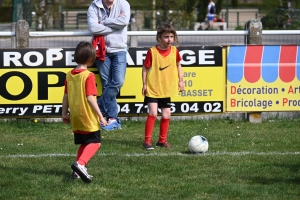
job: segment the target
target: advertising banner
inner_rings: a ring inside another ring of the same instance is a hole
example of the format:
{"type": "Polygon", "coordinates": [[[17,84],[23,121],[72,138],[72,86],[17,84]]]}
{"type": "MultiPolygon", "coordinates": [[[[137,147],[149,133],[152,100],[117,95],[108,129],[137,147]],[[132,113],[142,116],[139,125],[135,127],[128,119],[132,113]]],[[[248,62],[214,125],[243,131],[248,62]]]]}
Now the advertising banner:
{"type": "Polygon", "coordinates": [[[253,46],[232,46],[228,47],[227,58],[227,111],[300,111],[300,65],[299,46],[294,45],[276,46],[270,46],[257,45],[253,46]]]}
{"type": "MultiPolygon", "coordinates": [[[[77,65],[73,59],[75,49],[63,48],[65,49],[0,49],[0,117],[61,117],[62,100],[66,73],[77,65]]],[[[178,47],[179,51],[183,59],[182,62],[185,90],[176,97],[171,99],[172,103],[171,112],[176,115],[210,113],[220,113],[224,112],[225,98],[225,82],[226,50],[221,47],[178,47]]],[[[143,97],[141,93],[142,87],[142,65],[146,55],[148,48],[129,48],[127,55],[127,68],[125,82],[117,97],[120,116],[136,115],[142,115],[147,113],[147,106],[143,104],[143,97]]],[[[88,69],[95,74],[99,95],[101,95],[101,84],[97,70],[94,66],[88,69]]]]}

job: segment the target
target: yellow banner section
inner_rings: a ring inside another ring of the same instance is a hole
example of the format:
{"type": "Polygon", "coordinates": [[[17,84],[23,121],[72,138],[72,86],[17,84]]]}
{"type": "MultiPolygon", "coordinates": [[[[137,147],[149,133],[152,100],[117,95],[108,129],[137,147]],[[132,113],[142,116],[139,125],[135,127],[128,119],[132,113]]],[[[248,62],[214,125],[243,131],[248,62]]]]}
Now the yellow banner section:
{"type": "Polygon", "coordinates": [[[242,45],[240,46],[232,46],[228,47],[227,68],[227,104],[226,111],[247,111],[254,112],[277,111],[299,111],[300,107],[300,70],[299,63],[300,57],[299,52],[300,46],[294,45],[242,45]]]}
{"type": "Polygon", "coordinates": [[[249,83],[243,79],[242,81],[237,84],[234,84],[228,81],[227,88],[227,92],[228,96],[227,101],[227,111],[292,111],[299,110],[300,102],[300,88],[299,81],[295,79],[295,80],[289,83],[285,83],[279,80],[272,83],[267,83],[261,79],[255,83],[249,83]]]}
{"type": "MultiPolygon", "coordinates": [[[[67,68],[63,68],[57,69],[49,68],[47,69],[24,69],[21,71],[13,71],[5,69],[0,69],[2,75],[2,79],[6,78],[6,88],[2,90],[0,98],[1,104],[8,104],[12,105],[17,104],[61,104],[64,89],[65,74],[71,69],[67,68]]],[[[225,67],[184,67],[183,70],[185,90],[176,97],[171,98],[173,103],[179,102],[183,103],[188,102],[205,102],[202,104],[194,105],[197,109],[194,111],[199,112],[207,112],[207,109],[203,108],[206,101],[207,102],[212,105],[205,105],[213,107],[209,111],[222,112],[224,103],[217,103],[213,105],[213,102],[225,102],[225,67]],[[212,73],[215,78],[210,78],[212,73]]],[[[142,103],[144,99],[141,92],[142,86],[141,72],[143,68],[139,68],[128,68],[126,74],[125,82],[117,98],[118,103],[142,103]]],[[[98,92],[101,94],[101,84],[98,73],[97,68],[90,68],[89,70],[95,73],[98,92]]]]}
{"type": "MultiPolygon", "coordinates": [[[[176,97],[172,97],[172,103],[177,101],[181,102],[204,101],[225,101],[225,67],[184,67],[183,70],[184,82],[185,90],[180,93],[176,97]]],[[[120,98],[118,98],[118,102],[143,102],[144,98],[142,95],[142,68],[128,68],[126,74],[126,80],[120,92],[120,98]],[[133,96],[136,98],[127,99],[126,96],[133,96]]]]}
{"type": "MultiPolygon", "coordinates": [[[[66,73],[73,69],[61,63],[54,65],[50,67],[48,62],[42,61],[40,67],[26,66],[20,61],[7,56],[2,58],[6,61],[9,57],[10,62],[5,62],[8,67],[0,66],[0,117],[12,117],[53,116],[51,117],[61,116],[61,107],[66,73]]],[[[171,112],[178,115],[187,114],[216,113],[222,113],[225,109],[225,89],[226,77],[225,73],[226,63],[226,50],[221,47],[207,47],[203,48],[197,47],[187,47],[179,50],[183,59],[182,69],[183,73],[185,90],[180,93],[176,97],[172,97],[171,112]]],[[[117,97],[119,116],[147,114],[148,106],[143,104],[144,98],[141,93],[142,89],[142,65],[128,64],[124,84],[117,97]]],[[[101,84],[97,68],[89,68],[89,70],[95,74],[98,92],[101,96],[101,84]]],[[[142,51],[138,49],[131,49],[130,55],[133,61],[140,59],[135,52],[142,51]]],[[[27,55],[28,53],[20,50],[21,53],[27,55]]],[[[11,54],[16,54],[16,52],[8,52],[11,54]]],[[[26,60],[26,64],[30,60],[26,60]]]]}
{"type": "Polygon", "coordinates": [[[62,101],[63,92],[65,77],[67,72],[70,71],[70,68],[46,68],[48,69],[43,68],[23,69],[13,70],[10,68],[6,68],[4,69],[0,69],[1,81],[6,83],[4,88],[1,89],[0,100],[1,104],[44,104],[42,103],[52,104],[61,103],[62,101]]]}

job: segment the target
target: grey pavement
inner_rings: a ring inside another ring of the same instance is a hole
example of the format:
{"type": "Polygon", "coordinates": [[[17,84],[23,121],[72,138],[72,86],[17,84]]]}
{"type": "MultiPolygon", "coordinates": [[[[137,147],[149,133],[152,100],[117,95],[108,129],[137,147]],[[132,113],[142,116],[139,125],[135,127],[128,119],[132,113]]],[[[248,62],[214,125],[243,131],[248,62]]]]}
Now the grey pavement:
{"type": "Polygon", "coordinates": [[[0,25],[0,31],[11,31],[11,23],[3,23],[1,24],[0,25]]]}

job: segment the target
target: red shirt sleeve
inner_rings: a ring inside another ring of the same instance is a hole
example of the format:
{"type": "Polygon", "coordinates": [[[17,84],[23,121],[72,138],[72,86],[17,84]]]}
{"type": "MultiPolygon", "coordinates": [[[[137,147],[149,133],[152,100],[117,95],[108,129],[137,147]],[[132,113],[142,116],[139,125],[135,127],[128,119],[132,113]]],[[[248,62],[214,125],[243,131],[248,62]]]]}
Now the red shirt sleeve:
{"type": "Polygon", "coordinates": [[[152,65],[152,54],[151,49],[149,49],[146,55],[146,57],[144,61],[144,65],[146,68],[150,68],[152,65]]]}
{"type": "Polygon", "coordinates": [[[95,77],[94,73],[90,73],[90,74],[87,79],[86,82],[86,96],[93,95],[93,96],[97,96],[98,94],[97,88],[96,85],[95,77]]]}
{"type": "Polygon", "coordinates": [[[182,58],[177,48],[176,49],[176,63],[181,61],[182,59],[182,58]]]}

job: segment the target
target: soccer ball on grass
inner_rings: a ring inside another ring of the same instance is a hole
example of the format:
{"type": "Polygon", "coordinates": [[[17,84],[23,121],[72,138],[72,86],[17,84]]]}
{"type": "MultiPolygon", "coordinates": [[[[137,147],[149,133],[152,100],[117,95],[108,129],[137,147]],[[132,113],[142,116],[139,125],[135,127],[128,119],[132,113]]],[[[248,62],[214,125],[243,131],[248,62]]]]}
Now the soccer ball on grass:
{"type": "Polygon", "coordinates": [[[197,154],[204,153],[208,151],[209,143],[208,145],[208,140],[204,137],[200,135],[195,135],[197,136],[193,136],[190,140],[188,144],[188,148],[191,153],[195,153],[197,154]]]}

